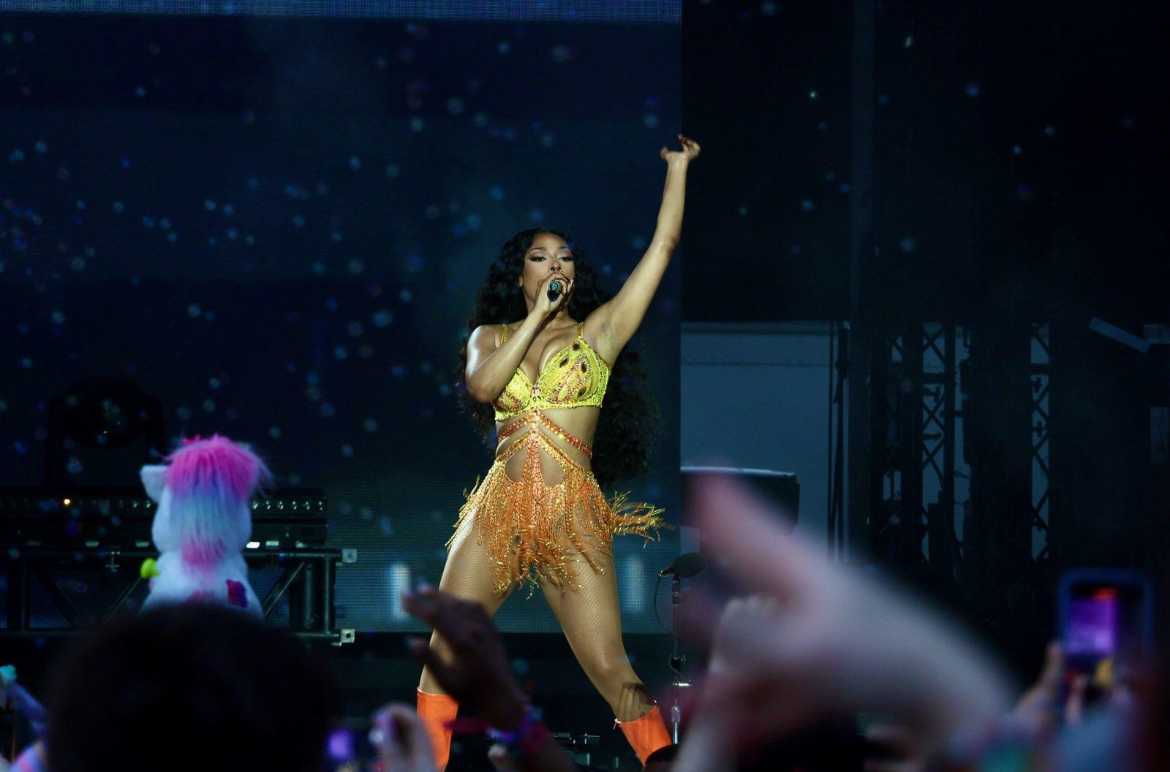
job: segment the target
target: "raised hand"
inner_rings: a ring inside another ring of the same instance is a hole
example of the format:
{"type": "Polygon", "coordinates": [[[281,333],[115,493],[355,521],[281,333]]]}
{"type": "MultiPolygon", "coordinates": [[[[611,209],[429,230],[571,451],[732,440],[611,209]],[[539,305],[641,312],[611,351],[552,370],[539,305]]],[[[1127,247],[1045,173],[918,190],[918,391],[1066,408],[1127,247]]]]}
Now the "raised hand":
{"type": "Polygon", "coordinates": [[[422,722],[412,708],[401,704],[390,704],[381,709],[374,717],[371,739],[378,750],[378,758],[383,772],[434,772],[436,768],[430,741],[422,722]]]}
{"type": "Polygon", "coordinates": [[[493,744],[489,749],[487,756],[489,761],[497,772],[520,772],[515,760],[508,751],[506,747],[500,744],[493,744]]]}
{"type": "Polygon", "coordinates": [[[478,712],[491,725],[500,729],[512,729],[523,720],[526,698],[513,677],[501,638],[482,606],[476,603],[462,600],[430,588],[426,588],[403,596],[403,605],[408,612],[433,627],[449,646],[452,654],[450,660],[445,660],[421,639],[410,639],[411,651],[431,672],[445,691],[459,702],[478,712]]]}
{"type": "Polygon", "coordinates": [[[677,150],[671,150],[666,147],[661,148],[659,154],[662,159],[668,163],[688,163],[698,157],[701,152],[701,147],[698,142],[679,133],[677,136],[681,149],[677,150]]]}
{"type": "Polygon", "coordinates": [[[957,729],[996,721],[1007,709],[1007,688],[1001,673],[959,634],[912,602],[874,580],[827,561],[822,552],[786,531],[766,505],[738,485],[712,479],[700,486],[695,504],[710,544],[734,577],[765,598],[731,604],[725,611],[716,632],[710,677],[703,690],[692,730],[698,729],[697,753],[689,753],[685,743],[676,769],[689,771],[710,767],[713,754],[735,754],[741,747],[773,739],[825,716],[876,711],[907,727],[928,744],[944,742],[957,729]]]}
{"type": "MultiPolygon", "coordinates": [[[[501,637],[482,606],[430,588],[426,588],[403,596],[403,603],[408,612],[430,625],[446,642],[451,651],[449,659],[441,657],[420,638],[409,640],[412,652],[430,671],[449,695],[476,712],[493,728],[507,732],[522,730],[525,735],[514,759],[515,765],[526,772],[572,772],[576,767],[566,752],[555,743],[541,723],[531,724],[526,717],[527,699],[513,677],[501,637]]],[[[509,769],[508,760],[500,758],[498,749],[492,763],[498,769],[509,769]]]]}

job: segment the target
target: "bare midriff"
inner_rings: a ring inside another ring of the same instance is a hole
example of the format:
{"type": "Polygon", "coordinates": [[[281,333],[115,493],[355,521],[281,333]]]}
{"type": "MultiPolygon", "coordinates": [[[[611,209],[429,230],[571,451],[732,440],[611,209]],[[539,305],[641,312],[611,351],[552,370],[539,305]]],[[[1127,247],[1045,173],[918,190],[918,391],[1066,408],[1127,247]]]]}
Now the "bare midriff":
{"type": "MultiPolygon", "coordinates": [[[[498,435],[502,438],[497,446],[496,457],[502,457],[513,444],[524,441],[531,432],[538,432],[576,465],[586,470],[591,469],[591,447],[601,409],[596,407],[575,407],[573,408],[534,410],[516,416],[497,424],[498,435]]],[[[556,485],[563,478],[563,471],[559,461],[541,448],[541,469],[547,484],[556,485]]],[[[522,476],[523,454],[514,454],[508,461],[506,470],[510,479],[519,480],[522,476]]]]}

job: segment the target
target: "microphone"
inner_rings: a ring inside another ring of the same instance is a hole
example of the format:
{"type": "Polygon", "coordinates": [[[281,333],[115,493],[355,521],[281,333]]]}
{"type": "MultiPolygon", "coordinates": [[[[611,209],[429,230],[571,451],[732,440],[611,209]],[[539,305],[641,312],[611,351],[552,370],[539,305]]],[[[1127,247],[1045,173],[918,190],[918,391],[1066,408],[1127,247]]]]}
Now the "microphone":
{"type": "Polygon", "coordinates": [[[550,302],[555,302],[561,294],[563,285],[559,279],[554,279],[550,284],[547,291],[547,295],[550,302]]]}
{"type": "Polygon", "coordinates": [[[678,556],[666,567],[657,572],[659,577],[676,576],[681,579],[693,577],[705,569],[705,561],[700,553],[687,553],[678,556]]]}

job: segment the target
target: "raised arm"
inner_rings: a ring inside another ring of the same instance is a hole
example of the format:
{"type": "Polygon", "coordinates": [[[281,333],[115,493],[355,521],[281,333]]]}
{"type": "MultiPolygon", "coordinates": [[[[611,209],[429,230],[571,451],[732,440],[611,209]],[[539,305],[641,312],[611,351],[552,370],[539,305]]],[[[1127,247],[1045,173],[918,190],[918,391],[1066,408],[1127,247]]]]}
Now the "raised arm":
{"type": "Polygon", "coordinates": [[[449,644],[450,657],[441,657],[428,647],[423,639],[412,639],[408,644],[412,653],[431,671],[447,693],[474,711],[494,729],[513,734],[517,747],[516,765],[526,772],[575,772],[576,766],[547,730],[527,708],[528,699],[513,675],[502,639],[481,605],[429,588],[421,588],[417,591],[403,596],[403,605],[411,614],[432,627],[449,644]]]}
{"type": "Polygon", "coordinates": [[[679,134],[680,150],[661,149],[660,155],[668,165],[662,201],[653,238],[647,250],[616,296],[593,313],[590,327],[596,325],[598,341],[609,355],[616,356],[638,329],[658,288],[680,238],[684,208],[686,175],[689,163],[700,154],[700,144],[679,134]]]}
{"type": "Polygon", "coordinates": [[[468,353],[465,377],[469,394],[474,400],[485,403],[494,401],[505,388],[520,365],[537,333],[548,318],[557,312],[571,292],[572,284],[554,302],[547,299],[547,286],[556,277],[550,276],[541,287],[536,304],[519,327],[502,344],[496,345],[503,330],[503,325],[482,325],[474,330],[468,340],[468,353]]]}

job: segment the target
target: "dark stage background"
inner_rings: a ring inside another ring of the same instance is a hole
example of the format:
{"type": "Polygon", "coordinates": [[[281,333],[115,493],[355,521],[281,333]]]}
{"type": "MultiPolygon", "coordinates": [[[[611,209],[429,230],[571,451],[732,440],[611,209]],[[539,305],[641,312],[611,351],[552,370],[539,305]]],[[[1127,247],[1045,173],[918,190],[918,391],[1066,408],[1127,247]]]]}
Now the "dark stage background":
{"type": "Polygon", "coordinates": [[[696,165],[686,243],[690,258],[684,266],[684,320],[696,322],[850,319],[851,204],[857,197],[874,219],[860,263],[868,318],[972,318],[1009,297],[1039,318],[1082,308],[1139,322],[1166,319],[1170,308],[1170,225],[1165,217],[1170,109],[1163,73],[1170,10],[1150,4],[1078,5],[1047,0],[1023,4],[1003,2],[745,3],[695,0],[685,3],[683,34],[684,123],[697,136],[717,137],[704,164],[696,165]],[[872,25],[857,18],[856,6],[872,8],[872,25]]]}
{"type": "MultiPolygon", "coordinates": [[[[448,532],[464,492],[489,465],[491,453],[456,409],[453,370],[473,298],[499,245],[515,230],[545,224],[572,232],[611,289],[616,289],[652,235],[665,170],[656,152],[679,129],[678,5],[624,3],[330,4],[354,17],[429,8],[438,19],[216,16],[226,5],[149,4],[202,15],[0,15],[0,484],[37,484],[52,470],[73,484],[134,483],[144,452],[78,449],[61,459],[64,469],[46,470],[47,404],[87,378],[124,378],[162,401],[168,438],[218,432],[255,445],[284,486],[325,488],[331,504],[331,546],[358,548],[359,561],[338,573],[337,626],[382,631],[417,629],[398,606],[397,594],[419,580],[438,581],[448,532]]],[[[650,473],[625,485],[677,518],[679,269],[673,268],[637,339],[663,419],[650,473]]],[[[620,539],[616,552],[626,630],[656,633],[653,574],[677,549],[670,531],[659,544],[620,539]]],[[[498,618],[505,632],[559,630],[542,600],[510,600],[498,618]]],[[[314,3],[290,3],[289,13],[322,13],[314,3]]]]}
{"type": "Polygon", "coordinates": [[[1052,2],[922,2],[744,3],[692,0],[683,5],[683,123],[694,136],[712,138],[693,174],[683,280],[683,320],[708,335],[714,322],[760,327],[795,320],[844,320],[832,386],[849,411],[835,416],[843,452],[832,460],[834,501],[848,500],[847,518],[838,507],[829,515],[843,559],[886,566],[965,616],[1031,679],[1054,624],[1053,600],[1061,572],[1073,566],[1104,565],[1141,569],[1155,582],[1166,620],[1170,587],[1164,556],[1170,545],[1167,411],[1170,407],[1170,222],[1165,215],[1170,164],[1170,90],[1163,75],[1170,10],[1153,4],[1091,5],[1052,2]]]}

